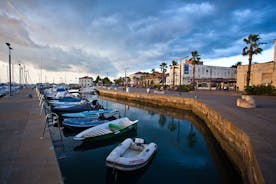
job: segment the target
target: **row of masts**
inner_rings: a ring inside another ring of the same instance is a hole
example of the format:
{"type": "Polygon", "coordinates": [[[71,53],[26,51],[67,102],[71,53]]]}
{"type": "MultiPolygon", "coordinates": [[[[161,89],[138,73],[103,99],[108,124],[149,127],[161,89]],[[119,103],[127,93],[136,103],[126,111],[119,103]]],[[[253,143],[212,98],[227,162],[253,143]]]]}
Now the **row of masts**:
{"type": "MultiPolygon", "coordinates": [[[[19,84],[28,84],[32,83],[32,81],[28,70],[27,70],[25,65],[19,64],[11,64],[11,82],[13,83],[17,82],[19,84]],[[14,67],[17,66],[19,67],[14,67]]],[[[2,83],[6,80],[4,80],[5,76],[4,77],[4,72],[1,72],[5,70],[5,66],[3,63],[0,76],[0,83],[2,83]]],[[[9,69],[7,64],[6,69],[6,78],[8,82],[9,74],[9,69]]]]}

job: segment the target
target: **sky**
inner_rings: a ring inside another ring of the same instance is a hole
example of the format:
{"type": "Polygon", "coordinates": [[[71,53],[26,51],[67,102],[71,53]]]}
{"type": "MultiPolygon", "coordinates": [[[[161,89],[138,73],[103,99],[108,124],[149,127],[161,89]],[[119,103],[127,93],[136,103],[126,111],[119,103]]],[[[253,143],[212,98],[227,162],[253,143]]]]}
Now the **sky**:
{"type": "Polygon", "coordinates": [[[81,0],[74,1],[66,0],[0,0],[0,82],[7,81],[8,48],[4,43],[9,42],[12,48],[12,77],[14,81],[19,81],[19,62],[28,71],[32,82],[65,82],[70,83],[78,81],[78,77],[88,75],[93,77],[97,76],[115,78],[139,71],[151,71],[151,69],[159,70],[159,65],[165,61],[169,66],[174,58],[191,58],[191,51],[198,50],[202,60],[206,65],[225,66],[230,66],[240,61],[244,64],[248,64],[248,58],[241,55],[242,48],[246,46],[243,40],[250,34],[259,34],[262,42],[267,43],[261,46],[264,50],[262,54],[253,57],[253,62],[265,62],[272,61],[274,52],[273,45],[276,38],[276,0],[232,0],[226,1],[216,0],[208,1],[186,0],[81,0]]]}

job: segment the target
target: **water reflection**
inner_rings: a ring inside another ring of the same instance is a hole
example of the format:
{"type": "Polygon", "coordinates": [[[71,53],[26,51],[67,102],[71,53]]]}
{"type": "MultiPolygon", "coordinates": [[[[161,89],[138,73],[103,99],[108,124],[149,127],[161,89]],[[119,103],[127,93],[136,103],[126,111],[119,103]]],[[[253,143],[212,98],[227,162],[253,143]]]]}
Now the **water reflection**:
{"type": "Polygon", "coordinates": [[[69,133],[63,132],[66,158],[59,161],[63,177],[67,179],[63,183],[91,183],[91,177],[94,183],[159,183],[157,184],[168,183],[240,183],[239,177],[229,165],[231,165],[225,158],[223,153],[219,148],[210,133],[206,128],[201,120],[190,112],[176,109],[171,110],[142,105],[134,103],[106,98],[102,98],[101,101],[106,107],[112,108],[120,111],[121,116],[127,116],[132,120],[139,119],[137,131],[123,137],[113,140],[95,143],[88,143],[75,142],[72,138],[77,133],[73,132],[69,133]],[[127,173],[123,172],[113,172],[105,166],[105,157],[120,143],[127,137],[139,137],[144,138],[146,142],[155,142],[158,146],[157,152],[152,162],[145,168],[136,172],[127,173]],[[76,173],[76,169],[82,171],[76,173]]]}
{"type": "Polygon", "coordinates": [[[159,121],[158,122],[161,128],[165,126],[164,125],[166,124],[166,116],[162,114],[160,114],[159,117],[159,121]]]}
{"type": "Polygon", "coordinates": [[[196,132],[194,131],[194,127],[192,123],[190,123],[190,128],[188,136],[187,136],[189,144],[188,144],[190,148],[191,148],[195,147],[196,139],[196,132]]]}

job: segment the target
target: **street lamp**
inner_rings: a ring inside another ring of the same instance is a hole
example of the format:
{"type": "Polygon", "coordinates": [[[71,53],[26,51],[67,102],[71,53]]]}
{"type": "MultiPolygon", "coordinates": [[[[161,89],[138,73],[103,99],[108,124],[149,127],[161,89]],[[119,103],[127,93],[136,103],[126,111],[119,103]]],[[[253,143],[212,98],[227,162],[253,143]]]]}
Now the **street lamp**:
{"type": "Polygon", "coordinates": [[[11,92],[11,53],[12,47],[11,49],[10,43],[6,43],[7,47],[8,45],[9,51],[9,95],[11,96],[12,95],[11,92]]]}
{"type": "Polygon", "coordinates": [[[21,88],[21,64],[17,64],[19,65],[19,85],[21,88]]]}
{"type": "Polygon", "coordinates": [[[125,69],[124,67],[125,73],[125,91],[127,91],[127,81],[126,74],[128,67],[126,67],[125,69]]]}

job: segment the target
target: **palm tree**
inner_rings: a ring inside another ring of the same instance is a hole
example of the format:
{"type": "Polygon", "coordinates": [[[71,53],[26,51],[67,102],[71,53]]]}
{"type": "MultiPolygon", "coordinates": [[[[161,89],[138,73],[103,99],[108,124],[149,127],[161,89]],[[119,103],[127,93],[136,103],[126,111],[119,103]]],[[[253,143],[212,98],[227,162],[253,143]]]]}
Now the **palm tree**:
{"type": "Polygon", "coordinates": [[[242,63],[243,62],[239,61],[237,63],[231,66],[231,68],[237,68],[237,67],[242,65],[242,63]]]}
{"type": "Polygon", "coordinates": [[[199,56],[198,51],[194,50],[196,51],[193,51],[191,52],[192,58],[188,59],[192,62],[193,68],[193,78],[192,79],[193,87],[195,87],[195,65],[199,64],[200,62],[200,54],[199,56]]]}
{"type": "Polygon", "coordinates": [[[170,65],[173,69],[173,89],[175,85],[175,68],[177,64],[178,63],[174,60],[173,60],[171,65],[170,65]]]}
{"type": "Polygon", "coordinates": [[[247,45],[247,46],[243,48],[243,50],[242,55],[244,56],[248,55],[248,61],[249,61],[247,73],[246,82],[246,88],[248,88],[250,82],[251,66],[252,62],[252,58],[254,54],[256,55],[261,53],[263,49],[258,47],[260,46],[258,45],[265,44],[263,43],[257,42],[261,39],[260,38],[258,34],[250,34],[248,37],[243,39],[243,40],[247,45]]]}
{"type": "Polygon", "coordinates": [[[163,63],[160,64],[160,67],[162,75],[162,84],[164,88],[164,84],[165,80],[164,77],[165,79],[165,74],[167,70],[166,71],[167,65],[167,64],[163,62],[163,63]]]}

